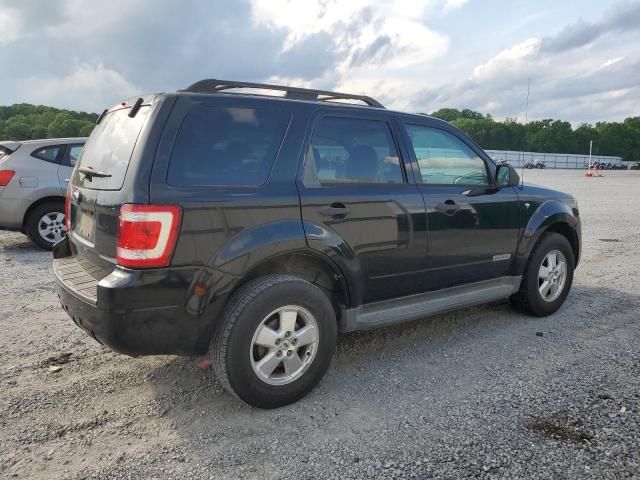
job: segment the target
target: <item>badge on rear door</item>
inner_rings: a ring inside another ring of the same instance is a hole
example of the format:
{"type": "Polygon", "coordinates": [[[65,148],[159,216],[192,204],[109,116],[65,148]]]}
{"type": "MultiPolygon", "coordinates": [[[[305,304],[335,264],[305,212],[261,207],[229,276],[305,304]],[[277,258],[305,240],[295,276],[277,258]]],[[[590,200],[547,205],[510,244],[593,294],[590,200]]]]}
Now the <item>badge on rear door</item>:
{"type": "Polygon", "coordinates": [[[503,254],[493,255],[493,261],[502,261],[510,259],[511,255],[510,253],[507,253],[503,254]]]}

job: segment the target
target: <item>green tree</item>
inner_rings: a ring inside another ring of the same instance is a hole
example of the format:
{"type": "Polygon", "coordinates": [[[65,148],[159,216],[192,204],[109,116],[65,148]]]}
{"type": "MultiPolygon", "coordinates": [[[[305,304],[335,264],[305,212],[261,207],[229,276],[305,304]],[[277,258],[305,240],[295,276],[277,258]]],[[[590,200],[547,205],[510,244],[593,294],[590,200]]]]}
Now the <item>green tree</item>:
{"type": "Polygon", "coordinates": [[[21,113],[10,118],[5,122],[4,131],[6,135],[10,138],[17,140],[25,140],[31,138],[31,125],[27,117],[21,113]]]}
{"type": "Polygon", "coordinates": [[[97,118],[97,114],[93,113],[69,111],[41,105],[21,104],[16,104],[9,106],[0,106],[0,140],[19,140],[74,136],[87,136],[91,131],[97,118]]]}

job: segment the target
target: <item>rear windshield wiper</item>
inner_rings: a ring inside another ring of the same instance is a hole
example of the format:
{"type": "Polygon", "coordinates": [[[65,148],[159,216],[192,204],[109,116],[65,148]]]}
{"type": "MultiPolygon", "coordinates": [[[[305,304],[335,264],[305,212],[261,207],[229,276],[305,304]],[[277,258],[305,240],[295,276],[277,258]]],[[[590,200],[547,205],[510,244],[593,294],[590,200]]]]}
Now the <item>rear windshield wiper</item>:
{"type": "Polygon", "coordinates": [[[112,174],[93,169],[93,168],[89,166],[87,167],[81,167],[77,170],[83,174],[90,180],[94,177],[105,178],[112,177],[112,174]]]}

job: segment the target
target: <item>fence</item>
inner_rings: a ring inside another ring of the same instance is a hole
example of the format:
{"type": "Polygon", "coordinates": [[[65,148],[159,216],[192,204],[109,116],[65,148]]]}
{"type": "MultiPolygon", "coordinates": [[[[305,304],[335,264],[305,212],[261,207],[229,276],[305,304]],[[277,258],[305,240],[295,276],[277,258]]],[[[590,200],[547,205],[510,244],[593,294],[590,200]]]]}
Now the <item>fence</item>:
{"type": "MultiPolygon", "coordinates": [[[[511,151],[485,150],[495,161],[500,161],[505,160],[515,167],[521,167],[528,162],[543,162],[547,168],[568,169],[582,169],[586,168],[589,162],[589,155],[525,152],[511,151]]],[[[621,157],[611,156],[597,156],[595,155],[591,157],[592,163],[608,163],[618,165],[623,163],[621,157]]]]}

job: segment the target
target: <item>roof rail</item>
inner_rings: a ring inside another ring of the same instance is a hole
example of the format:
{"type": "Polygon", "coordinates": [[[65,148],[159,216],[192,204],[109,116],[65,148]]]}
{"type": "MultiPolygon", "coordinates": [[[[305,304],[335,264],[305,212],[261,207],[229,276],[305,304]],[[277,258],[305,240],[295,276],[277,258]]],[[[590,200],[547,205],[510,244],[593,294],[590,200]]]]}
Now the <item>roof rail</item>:
{"type": "Polygon", "coordinates": [[[384,106],[376,100],[368,96],[342,93],[286,86],[246,82],[220,80],[216,79],[205,79],[197,82],[186,88],[183,92],[202,93],[217,93],[227,89],[245,88],[284,91],[286,92],[285,98],[298,100],[317,101],[325,101],[349,99],[362,101],[369,106],[379,108],[384,108],[384,106]]]}

